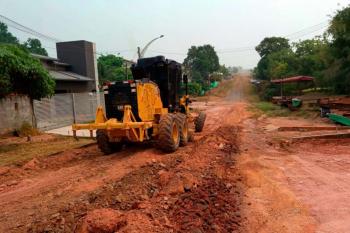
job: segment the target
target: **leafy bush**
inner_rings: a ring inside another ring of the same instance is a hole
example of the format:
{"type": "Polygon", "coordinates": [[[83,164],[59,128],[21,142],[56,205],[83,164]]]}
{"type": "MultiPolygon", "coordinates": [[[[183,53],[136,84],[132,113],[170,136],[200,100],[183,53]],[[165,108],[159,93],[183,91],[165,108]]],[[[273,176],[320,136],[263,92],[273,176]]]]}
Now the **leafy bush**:
{"type": "Polygon", "coordinates": [[[200,84],[192,82],[188,83],[188,91],[190,95],[200,95],[200,94],[202,90],[202,88],[200,84]]]}
{"type": "MultiPolygon", "coordinates": [[[[192,96],[196,96],[200,95],[200,94],[202,90],[202,88],[200,84],[193,82],[189,82],[188,85],[188,94],[192,96]]],[[[181,95],[185,95],[185,84],[181,83],[181,95]]]]}
{"type": "Polygon", "coordinates": [[[40,133],[40,131],[32,126],[31,124],[27,122],[23,122],[20,128],[19,128],[14,131],[14,135],[17,136],[21,137],[32,136],[39,135],[40,133]]]}
{"type": "Polygon", "coordinates": [[[256,93],[262,101],[263,100],[268,101],[272,99],[273,96],[279,95],[280,91],[280,90],[277,85],[276,85],[272,83],[267,82],[263,82],[260,84],[255,86],[255,88],[254,88],[256,93]]]}
{"type": "Polygon", "coordinates": [[[31,56],[28,51],[16,45],[4,44],[0,44],[0,98],[12,93],[25,94],[34,99],[38,99],[50,96],[54,94],[55,82],[51,77],[46,69],[42,65],[39,60],[31,56]]]}

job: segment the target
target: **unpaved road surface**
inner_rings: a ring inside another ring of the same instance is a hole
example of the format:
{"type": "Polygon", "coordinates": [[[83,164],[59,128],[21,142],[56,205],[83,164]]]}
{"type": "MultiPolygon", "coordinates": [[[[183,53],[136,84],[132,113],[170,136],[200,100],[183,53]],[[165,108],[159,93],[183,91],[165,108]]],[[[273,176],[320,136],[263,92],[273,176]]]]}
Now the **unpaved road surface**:
{"type": "Polygon", "coordinates": [[[196,103],[199,108],[205,109],[208,115],[204,132],[195,135],[195,141],[171,154],[164,154],[149,145],[127,147],[124,151],[104,157],[98,150],[96,144],[85,148],[72,150],[42,159],[37,160],[21,168],[11,168],[0,175],[2,184],[0,194],[0,232],[98,232],[101,228],[107,232],[119,231],[124,232],[199,232],[238,231],[241,224],[240,205],[242,193],[239,185],[241,178],[235,173],[235,160],[239,152],[239,124],[244,115],[234,115],[244,110],[244,106],[227,101],[218,103],[196,103]],[[114,221],[111,227],[107,221],[114,221]],[[105,222],[99,223],[102,218],[105,222]]]}
{"type": "MultiPolygon", "coordinates": [[[[249,89],[248,77],[236,77],[233,83],[231,92],[224,98],[214,98],[207,101],[193,103],[194,107],[206,110],[207,119],[203,133],[195,134],[195,141],[171,154],[164,154],[149,145],[129,146],[121,152],[108,156],[103,156],[98,150],[96,144],[32,161],[22,167],[0,168],[0,232],[197,232],[264,232],[268,233],[275,232],[350,232],[350,197],[349,193],[350,181],[350,171],[349,140],[333,141],[307,141],[294,144],[288,140],[292,133],[275,131],[278,127],[292,124],[300,119],[281,119],[254,117],[245,98],[249,89]]],[[[315,121],[301,121],[305,125],[318,123],[315,121]]],[[[299,132],[293,136],[303,134],[299,132]]]]}

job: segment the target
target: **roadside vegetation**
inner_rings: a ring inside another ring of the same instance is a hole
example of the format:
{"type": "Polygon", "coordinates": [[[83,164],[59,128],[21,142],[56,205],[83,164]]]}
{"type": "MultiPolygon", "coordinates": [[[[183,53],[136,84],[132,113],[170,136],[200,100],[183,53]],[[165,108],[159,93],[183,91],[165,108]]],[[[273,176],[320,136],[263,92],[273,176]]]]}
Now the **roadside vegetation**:
{"type": "Polygon", "coordinates": [[[131,71],[129,68],[125,68],[125,62],[123,57],[116,56],[112,54],[108,54],[106,55],[102,55],[97,59],[98,67],[99,80],[101,84],[106,83],[104,82],[124,81],[122,80],[132,79],[132,76],[131,71]]]}
{"type": "Polygon", "coordinates": [[[41,47],[41,42],[37,39],[33,39],[29,38],[24,44],[20,44],[18,39],[9,32],[7,26],[3,23],[0,22],[0,98],[10,94],[25,94],[34,99],[38,99],[50,96],[54,94],[55,82],[46,69],[42,65],[39,60],[33,57],[30,53],[36,53],[42,55],[48,55],[45,49],[41,47]]]}
{"type": "Polygon", "coordinates": [[[20,138],[17,139],[11,138],[11,140],[7,140],[4,137],[0,145],[0,166],[17,165],[21,165],[30,160],[34,158],[39,158],[48,156],[71,149],[78,148],[85,145],[92,143],[94,141],[91,139],[87,139],[83,138],[78,140],[78,141],[71,137],[57,136],[43,135],[42,140],[39,135],[37,139],[31,142],[25,142],[20,138]]]}
{"type": "Polygon", "coordinates": [[[187,56],[184,61],[183,64],[185,68],[185,73],[188,74],[190,82],[189,85],[189,91],[191,95],[202,95],[206,92],[217,86],[217,83],[221,81],[232,74],[231,70],[232,71],[236,70],[233,68],[229,68],[219,63],[219,58],[213,46],[208,44],[201,46],[191,46],[188,51],[187,56]]]}
{"type": "MultiPolygon", "coordinates": [[[[271,80],[300,75],[311,76],[315,78],[315,84],[319,91],[326,91],[333,94],[348,94],[350,90],[350,6],[337,11],[331,20],[329,28],[323,36],[319,36],[312,39],[304,40],[295,43],[291,43],[288,39],[281,37],[269,37],[264,39],[256,48],[261,58],[253,73],[256,79],[262,80],[262,83],[257,91],[260,97],[265,100],[269,100],[273,95],[278,95],[279,90],[278,86],[270,83],[271,80]]],[[[284,87],[286,96],[294,93],[297,89],[296,85],[289,84],[284,87]]],[[[310,88],[308,85],[302,88],[310,88]]]]}
{"type": "Polygon", "coordinates": [[[317,108],[311,108],[304,106],[303,106],[297,111],[291,111],[290,109],[276,105],[270,102],[264,101],[254,101],[256,102],[251,102],[251,104],[249,110],[253,113],[253,117],[256,118],[263,116],[263,115],[269,117],[298,117],[307,119],[309,118],[313,119],[319,117],[319,109],[317,108]]]}

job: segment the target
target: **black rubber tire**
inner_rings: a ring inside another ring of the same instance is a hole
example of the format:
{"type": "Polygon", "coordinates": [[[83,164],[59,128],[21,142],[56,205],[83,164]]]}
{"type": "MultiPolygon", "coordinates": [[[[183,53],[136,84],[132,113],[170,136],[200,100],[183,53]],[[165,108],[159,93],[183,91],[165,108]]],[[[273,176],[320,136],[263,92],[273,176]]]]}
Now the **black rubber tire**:
{"type": "Polygon", "coordinates": [[[109,139],[107,134],[105,130],[97,130],[96,133],[96,137],[98,148],[106,155],[112,154],[114,152],[120,151],[122,148],[122,143],[115,143],[109,142],[109,139]]]}
{"type": "Polygon", "coordinates": [[[188,142],[194,142],[195,141],[194,136],[194,132],[193,131],[189,131],[189,135],[188,142]]]}
{"type": "Polygon", "coordinates": [[[206,114],[204,112],[200,112],[198,116],[196,118],[194,122],[195,126],[195,132],[202,132],[206,118],[206,114]]]}
{"type": "Polygon", "coordinates": [[[181,113],[177,113],[176,116],[176,121],[179,127],[180,137],[180,146],[186,146],[189,140],[189,131],[187,117],[185,114],[181,113]]]}
{"type": "Polygon", "coordinates": [[[166,114],[161,117],[159,124],[159,132],[157,146],[160,150],[170,153],[175,151],[178,149],[180,141],[180,133],[178,125],[176,122],[175,117],[176,119],[175,115],[171,114],[166,114]],[[174,127],[176,127],[177,133],[177,138],[175,141],[173,135],[174,127]]]}

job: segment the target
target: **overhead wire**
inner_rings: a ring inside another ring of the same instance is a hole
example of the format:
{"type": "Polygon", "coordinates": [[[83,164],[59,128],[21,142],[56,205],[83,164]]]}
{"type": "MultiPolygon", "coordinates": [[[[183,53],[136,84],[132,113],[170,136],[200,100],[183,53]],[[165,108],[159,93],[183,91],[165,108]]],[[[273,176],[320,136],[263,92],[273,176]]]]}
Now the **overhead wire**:
{"type": "MultiPolygon", "coordinates": [[[[63,40],[47,35],[30,28],[15,21],[7,17],[0,14],[0,20],[7,24],[8,26],[18,30],[32,35],[41,38],[57,43],[58,42],[63,42],[63,40]]],[[[325,21],[320,23],[300,30],[284,36],[286,38],[292,40],[296,40],[306,36],[314,33],[328,27],[329,21],[325,21]]],[[[255,46],[247,46],[245,47],[241,47],[226,49],[218,49],[216,53],[221,54],[240,53],[243,52],[255,51],[255,46]]],[[[150,52],[164,54],[183,56],[187,56],[187,53],[183,52],[168,51],[154,50],[149,50],[150,52]]],[[[96,51],[95,54],[100,55],[104,55],[104,53],[108,54],[109,53],[115,54],[129,52],[133,52],[134,50],[127,49],[129,50],[124,50],[108,51],[100,52],[96,51]]],[[[82,48],[72,45],[72,48],[77,48],[82,49],[82,48]]],[[[54,49],[56,48],[42,46],[50,49],[54,49]]]]}

